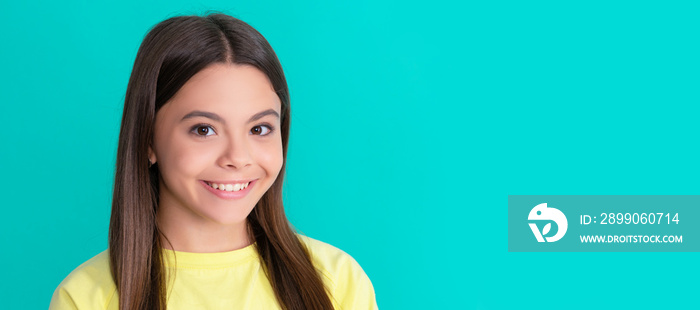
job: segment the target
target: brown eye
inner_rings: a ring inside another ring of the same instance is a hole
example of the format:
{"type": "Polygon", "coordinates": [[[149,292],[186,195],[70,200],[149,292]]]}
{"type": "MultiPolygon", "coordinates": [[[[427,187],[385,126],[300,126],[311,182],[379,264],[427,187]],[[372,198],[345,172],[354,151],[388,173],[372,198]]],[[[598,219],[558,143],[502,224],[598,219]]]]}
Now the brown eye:
{"type": "Polygon", "coordinates": [[[192,130],[196,135],[201,136],[209,136],[214,134],[215,133],[213,129],[211,126],[205,125],[196,125],[192,130]]]}
{"type": "Polygon", "coordinates": [[[260,126],[256,126],[251,129],[251,133],[255,135],[259,135],[263,136],[268,134],[271,132],[271,128],[269,126],[265,125],[258,125],[260,126]]]}

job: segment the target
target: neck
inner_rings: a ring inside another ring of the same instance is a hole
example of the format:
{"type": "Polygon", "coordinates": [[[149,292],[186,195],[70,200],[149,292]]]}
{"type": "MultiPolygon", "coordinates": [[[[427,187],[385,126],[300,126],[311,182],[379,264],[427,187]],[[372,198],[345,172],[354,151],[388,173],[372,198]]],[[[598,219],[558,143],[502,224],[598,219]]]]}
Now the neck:
{"type": "Polygon", "coordinates": [[[205,253],[224,252],[231,251],[243,248],[253,243],[252,239],[249,236],[247,228],[247,219],[242,222],[228,225],[217,223],[203,219],[199,221],[192,221],[191,218],[181,216],[176,208],[164,208],[160,207],[157,215],[158,227],[161,233],[162,242],[163,248],[184,252],[205,253]]]}

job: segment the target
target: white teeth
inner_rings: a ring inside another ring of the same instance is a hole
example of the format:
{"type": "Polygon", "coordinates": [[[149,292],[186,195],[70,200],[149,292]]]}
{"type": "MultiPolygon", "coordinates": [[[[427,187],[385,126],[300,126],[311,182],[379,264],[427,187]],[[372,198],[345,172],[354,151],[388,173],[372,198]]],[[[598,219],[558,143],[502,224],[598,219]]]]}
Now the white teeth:
{"type": "Polygon", "coordinates": [[[215,189],[231,192],[239,191],[244,189],[247,188],[250,183],[250,182],[246,183],[240,184],[242,183],[234,184],[225,184],[209,183],[209,186],[215,189]]]}

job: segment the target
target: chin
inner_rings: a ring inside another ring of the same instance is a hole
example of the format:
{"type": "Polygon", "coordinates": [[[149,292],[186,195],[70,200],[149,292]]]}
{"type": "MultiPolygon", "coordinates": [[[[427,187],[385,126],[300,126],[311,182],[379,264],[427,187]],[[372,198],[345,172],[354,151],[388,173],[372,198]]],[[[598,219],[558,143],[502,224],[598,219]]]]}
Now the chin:
{"type": "Polygon", "coordinates": [[[242,215],[240,214],[229,216],[213,216],[209,217],[210,220],[220,225],[227,226],[233,226],[235,225],[246,224],[247,222],[248,213],[242,215]]]}

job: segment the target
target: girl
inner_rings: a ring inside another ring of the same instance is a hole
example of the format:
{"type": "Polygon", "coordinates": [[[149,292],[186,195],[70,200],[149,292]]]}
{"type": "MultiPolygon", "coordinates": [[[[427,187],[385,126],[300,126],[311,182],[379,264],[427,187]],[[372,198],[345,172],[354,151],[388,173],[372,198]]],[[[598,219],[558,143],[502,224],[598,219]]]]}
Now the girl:
{"type": "Polygon", "coordinates": [[[108,249],[78,267],[55,290],[50,309],[376,309],[373,287],[360,266],[347,254],[327,244],[294,233],[285,216],[281,196],[290,122],[289,94],[282,68],[272,48],[261,34],[244,22],[223,14],[174,17],[157,24],[146,36],[138,52],[127,89],[119,140],[108,249]]]}

